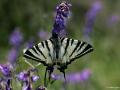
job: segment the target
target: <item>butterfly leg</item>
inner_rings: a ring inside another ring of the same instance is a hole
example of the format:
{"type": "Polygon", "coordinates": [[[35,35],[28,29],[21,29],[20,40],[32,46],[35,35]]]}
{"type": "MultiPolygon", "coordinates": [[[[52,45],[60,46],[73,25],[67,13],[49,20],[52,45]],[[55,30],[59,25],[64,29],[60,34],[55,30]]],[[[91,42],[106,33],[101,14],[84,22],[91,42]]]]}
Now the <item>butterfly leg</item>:
{"type": "Polygon", "coordinates": [[[61,70],[59,71],[63,73],[65,81],[66,81],[65,69],[67,69],[67,66],[61,66],[61,67],[57,69],[61,70]]]}
{"type": "Polygon", "coordinates": [[[66,81],[66,79],[65,70],[61,73],[63,73],[65,81],[66,81]]]}
{"type": "Polygon", "coordinates": [[[59,71],[63,73],[64,77],[64,82],[63,86],[65,90],[67,90],[67,80],[65,72],[65,69],[67,69],[67,66],[65,65],[61,66],[59,66],[61,67],[57,69],[61,70],[59,71]]]}
{"type": "Polygon", "coordinates": [[[48,78],[49,82],[48,80],[49,83],[51,79],[51,75],[52,73],[54,68],[52,67],[54,66],[50,66],[46,67],[46,68],[44,80],[44,85],[46,88],[48,83],[47,82],[46,76],[47,78],[47,71],[49,75],[48,78]]]}
{"type": "Polygon", "coordinates": [[[51,75],[54,69],[53,66],[49,66],[51,67],[48,67],[49,79],[49,83],[51,80],[51,75]]]}

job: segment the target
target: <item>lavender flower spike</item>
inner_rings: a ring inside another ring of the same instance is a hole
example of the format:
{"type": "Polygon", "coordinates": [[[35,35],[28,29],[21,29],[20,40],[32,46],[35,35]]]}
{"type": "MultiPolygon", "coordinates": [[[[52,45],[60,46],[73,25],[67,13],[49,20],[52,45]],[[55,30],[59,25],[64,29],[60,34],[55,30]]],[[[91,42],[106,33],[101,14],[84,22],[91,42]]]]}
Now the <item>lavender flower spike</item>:
{"type": "Polygon", "coordinates": [[[72,5],[67,3],[67,2],[63,2],[57,6],[56,9],[56,16],[55,21],[52,32],[53,36],[56,35],[58,35],[60,37],[64,37],[66,35],[66,31],[64,30],[65,28],[65,23],[67,22],[65,22],[67,18],[68,17],[70,12],[70,7],[72,5]]]}
{"type": "Polygon", "coordinates": [[[93,24],[94,25],[97,14],[101,11],[102,7],[102,3],[99,1],[97,1],[93,3],[89,11],[87,12],[86,17],[86,22],[85,20],[86,23],[84,29],[84,35],[87,37],[89,37],[89,35],[93,28],[93,24]]]}
{"type": "Polygon", "coordinates": [[[11,69],[9,65],[0,65],[0,71],[2,72],[4,80],[3,78],[3,80],[4,84],[3,82],[4,85],[2,86],[6,86],[2,88],[6,88],[3,90],[12,90],[11,85],[12,78],[11,73],[11,69]]]}
{"type": "Polygon", "coordinates": [[[112,14],[114,15],[110,15],[107,20],[107,26],[111,28],[112,27],[116,25],[120,22],[120,16],[116,14],[112,14]]]}
{"type": "MultiPolygon", "coordinates": [[[[68,83],[76,84],[77,83],[86,81],[90,78],[91,74],[91,71],[89,69],[85,69],[81,72],[74,73],[68,74],[66,75],[66,79],[68,83]]],[[[51,76],[52,80],[64,80],[64,77],[61,75],[56,75],[52,74],[51,76]]]]}
{"type": "Polygon", "coordinates": [[[23,38],[21,31],[20,33],[20,28],[16,27],[18,28],[15,28],[14,32],[11,34],[9,42],[10,42],[10,44],[16,47],[19,47],[22,42],[23,38]]]}
{"type": "Polygon", "coordinates": [[[67,75],[67,82],[71,83],[75,83],[82,82],[88,80],[91,75],[91,71],[88,69],[84,69],[83,71],[79,73],[80,72],[76,73],[75,73],[67,75]]]}
{"type": "Polygon", "coordinates": [[[7,65],[0,65],[0,70],[5,77],[10,77],[11,73],[10,67],[7,65]]]}
{"type": "Polygon", "coordinates": [[[14,48],[12,48],[9,52],[7,58],[8,62],[14,67],[16,64],[17,58],[19,51],[18,53],[18,49],[14,48]]]}
{"type": "Polygon", "coordinates": [[[22,86],[23,84],[22,89],[23,90],[32,90],[32,83],[36,82],[39,78],[39,76],[32,74],[36,71],[34,70],[33,70],[29,69],[31,70],[21,72],[20,74],[16,75],[16,76],[18,79],[19,80],[23,82],[22,86]]]}

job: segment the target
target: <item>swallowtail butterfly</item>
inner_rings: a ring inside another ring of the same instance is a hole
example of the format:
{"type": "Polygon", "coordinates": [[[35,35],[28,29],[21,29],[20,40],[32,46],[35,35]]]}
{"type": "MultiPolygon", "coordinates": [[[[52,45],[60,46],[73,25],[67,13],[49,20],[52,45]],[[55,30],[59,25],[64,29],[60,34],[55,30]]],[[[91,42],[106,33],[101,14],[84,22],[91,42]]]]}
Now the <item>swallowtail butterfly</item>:
{"type": "Polygon", "coordinates": [[[31,48],[27,49],[24,50],[24,57],[28,59],[31,59],[35,61],[39,62],[43,64],[48,68],[46,68],[45,77],[45,81],[46,79],[46,74],[48,70],[49,76],[50,78],[50,76],[53,71],[55,65],[59,66],[57,68],[57,69],[64,74],[64,78],[65,76],[65,69],[67,69],[67,67],[71,62],[92,51],[93,51],[93,49],[91,45],[85,42],[81,41],[68,38],[61,38],[56,35],[53,36],[48,40],[43,41],[36,45],[31,48]]]}

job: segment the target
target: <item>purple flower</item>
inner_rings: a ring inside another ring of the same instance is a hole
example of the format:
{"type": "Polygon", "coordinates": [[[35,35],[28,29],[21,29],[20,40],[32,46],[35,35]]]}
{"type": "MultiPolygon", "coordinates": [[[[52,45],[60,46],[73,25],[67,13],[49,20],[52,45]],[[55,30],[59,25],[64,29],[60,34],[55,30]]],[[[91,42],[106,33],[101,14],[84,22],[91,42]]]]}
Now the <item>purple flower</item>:
{"type": "Polygon", "coordinates": [[[64,17],[68,17],[70,12],[70,10],[69,12],[70,8],[72,5],[67,3],[67,2],[64,1],[56,7],[57,14],[60,14],[64,17]]]}
{"type": "Polygon", "coordinates": [[[32,90],[32,86],[27,82],[23,84],[22,90],[32,90]]]}
{"type": "Polygon", "coordinates": [[[34,75],[31,77],[32,81],[32,82],[36,82],[39,78],[39,76],[35,75],[34,75]]]}
{"type": "Polygon", "coordinates": [[[15,76],[19,79],[18,80],[22,81],[23,85],[22,83],[23,87],[22,85],[22,90],[32,90],[32,83],[37,81],[39,78],[38,76],[33,74],[35,71],[36,70],[33,70],[29,69],[31,70],[21,72],[17,75],[15,76]]]}
{"type": "Polygon", "coordinates": [[[7,79],[7,80],[3,78],[1,78],[0,83],[0,89],[3,90],[12,90],[11,83],[11,79],[7,79]]]}
{"type": "Polygon", "coordinates": [[[50,34],[48,32],[41,30],[38,32],[38,36],[41,38],[39,39],[46,40],[50,37],[50,34]]]}
{"type": "Polygon", "coordinates": [[[17,77],[20,81],[24,81],[24,82],[28,80],[29,77],[31,77],[31,81],[34,82],[36,82],[39,78],[39,76],[35,75],[30,76],[30,73],[25,71],[21,72],[19,72],[21,73],[17,75],[17,77]]]}
{"type": "Polygon", "coordinates": [[[63,2],[57,6],[56,9],[56,16],[55,21],[52,32],[53,36],[52,34],[53,37],[56,35],[60,37],[65,37],[66,35],[65,27],[66,23],[66,20],[69,15],[70,11],[70,6],[72,5],[65,2],[63,2]]]}
{"type": "Polygon", "coordinates": [[[20,33],[20,28],[16,27],[18,28],[15,28],[14,32],[11,34],[9,42],[10,42],[10,44],[16,47],[20,46],[21,42],[22,44],[23,37],[21,31],[20,33]]]}
{"type": "Polygon", "coordinates": [[[81,74],[81,80],[86,81],[84,80],[88,80],[91,75],[91,71],[88,69],[86,69],[82,71],[81,74]]]}
{"type": "Polygon", "coordinates": [[[86,21],[84,22],[86,22],[84,30],[84,35],[88,37],[89,37],[89,35],[93,28],[93,24],[94,25],[97,14],[101,11],[102,7],[102,5],[100,1],[97,1],[93,3],[89,11],[87,12],[86,17],[86,21]]]}
{"type": "Polygon", "coordinates": [[[0,71],[2,72],[3,76],[3,78],[1,82],[0,83],[3,83],[3,86],[2,87],[6,90],[12,90],[11,86],[11,82],[12,78],[11,77],[11,70],[10,65],[0,65],[0,71]],[[4,88],[4,86],[5,86],[5,87],[4,88]]]}
{"type": "MultiPolygon", "coordinates": [[[[72,84],[85,81],[89,79],[91,75],[91,71],[89,69],[85,69],[81,72],[69,74],[66,75],[66,81],[69,83],[74,83],[72,84]]],[[[62,75],[58,75],[52,74],[51,77],[53,80],[63,80],[64,82],[64,77],[62,75]]]]}
{"type": "Polygon", "coordinates": [[[54,80],[58,80],[62,79],[62,76],[61,75],[51,74],[51,78],[54,80]]]}
{"type": "Polygon", "coordinates": [[[8,60],[10,64],[14,66],[16,62],[18,54],[18,50],[16,48],[12,48],[9,52],[7,57],[7,61],[8,60]]]}
{"type": "Polygon", "coordinates": [[[120,20],[120,16],[115,14],[110,16],[109,16],[107,21],[107,25],[110,27],[111,27],[117,24],[120,20]]]}
{"type": "Polygon", "coordinates": [[[23,81],[27,81],[27,80],[29,76],[26,71],[22,71],[24,72],[20,72],[17,76],[18,80],[23,81]]]}
{"type": "Polygon", "coordinates": [[[75,83],[82,82],[88,80],[91,75],[91,71],[88,69],[87,69],[83,70],[83,71],[79,73],[75,73],[67,75],[67,82],[71,83],[75,83]]]}
{"type": "Polygon", "coordinates": [[[0,65],[0,70],[5,77],[10,77],[11,75],[11,70],[9,66],[10,65],[0,65]]]}
{"type": "Polygon", "coordinates": [[[6,85],[6,90],[12,90],[11,83],[11,79],[8,79],[6,85]]]}

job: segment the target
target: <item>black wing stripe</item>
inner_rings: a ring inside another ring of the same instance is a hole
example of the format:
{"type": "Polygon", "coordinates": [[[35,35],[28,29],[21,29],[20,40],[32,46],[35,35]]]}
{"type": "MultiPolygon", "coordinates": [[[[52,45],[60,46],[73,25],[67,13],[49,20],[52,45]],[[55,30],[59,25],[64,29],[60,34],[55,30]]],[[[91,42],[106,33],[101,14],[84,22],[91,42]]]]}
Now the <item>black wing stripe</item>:
{"type": "Polygon", "coordinates": [[[38,46],[38,45],[35,46],[36,48],[41,54],[46,60],[48,58],[46,57],[45,56],[38,46]]]}
{"type": "Polygon", "coordinates": [[[44,42],[41,42],[42,47],[44,48],[44,42]]]}
{"type": "Polygon", "coordinates": [[[48,49],[50,49],[49,54],[49,55],[51,59],[52,60],[53,55],[52,57],[53,53],[52,50],[53,52],[54,43],[52,39],[49,39],[49,43],[50,41],[52,45],[51,44],[52,47],[48,49]]]}
{"type": "Polygon", "coordinates": [[[71,47],[74,41],[73,38],[71,41],[71,47]]]}
{"type": "Polygon", "coordinates": [[[80,54],[82,54],[90,50],[91,49],[92,49],[91,45],[88,44],[85,48],[80,54]]]}
{"type": "Polygon", "coordinates": [[[75,47],[73,51],[69,57],[71,57],[73,54],[77,49],[80,45],[81,42],[78,41],[76,46],[75,47]]]}
{"type": "Polygon", "coordinates": [[[81,44],[77,51],[77,52],[82,48],[85,43],[86,42],[81,42],[81,44]]]}
{"type": "Polygon", "coordinates": [[[52,44],[54,44],[52,39],[48,39],[50,40],[52,44]]]}
{"type": "Polygon", "coordinates": [[[94,48],[91,48],[89,49],[85,52],[77,55],[74,59],[81,57],[86,54],[94,50],[92,49],[94,48]]]}
{"type": "Polygon", "coordinates": [[[65,38],[62,38],[61,40],[61,44],[62,43],[65,38]]]}
{"type": "Polygon", "coordinates": [[[40,61],[39,60],[26,54],[24,54],[24,57],[28,59],[36,60],[40,61]]]}
{"type": "Polygon", "coordinates": [[[24,53],[27,55],[36,59],[40,59],[39,58],[35,56],[28,50],[24,53]]]}
{"type": "Polygon", "coordinates": [[[90,49],[85,52],[85,53],[77,55],[76,57],[71,59],[70,62],[67,62],[67,66],[69,63],[70,65],[73,60],[74,62],[74,60],[79,58],[85,55],[86,54],[91,52],[92,50],[93,52],[93,48],[90,48],[90,49]]]}
{"type": "Polygon", "coordinates": [[[88,44],[84,50],[79,54],[75,57],[70,60],[71,61],[66,63],[68,64],[66,65],[71,64],[72,60],[73,62],[74,60],[79,58],[85,55],[86,54],[92,52],[90,51],[94,51],[93,50],[92,46],[88,44]]]}
{"type": "Polygon", "coordinates": [[[71,40],[67,38],[67,42],[65,48],[65,50],[63,56],[66,54],[68,46],[69,46],[69,41],[71,40]]]}
{"type": "Polygon", "coordinates": [[[49,53],[48,53],[51,59],[52,57],[50,51],[50,49],[48,45],[48,41],[46,39],[45,44],[47,48],[49,53]]]}
{"type": "Polygon", "coordinates": [[[39,60],[29,56],[25,54],[24,55],[25,58],[34,60],[43,64],[46,66],[48,65],[43,61],[41,59],[41,62],[39,58],[39,60]]]}
{"type": "Polygon", "coordinates": [[[31,48],[37,55],[38,53],[35,48],[34,46],[33,48],[31,48]]]}
{"type": "Polygon", "coordinates": [[[46,46],[49,52],[50,52],[50,49],[48,45],[48,41],[46,39],[45,44],[46,46]]]}

